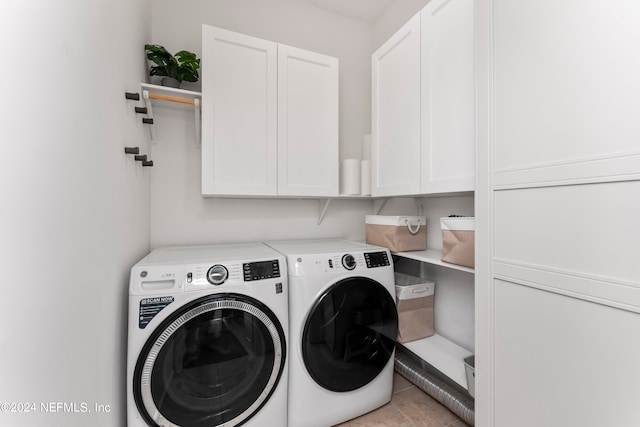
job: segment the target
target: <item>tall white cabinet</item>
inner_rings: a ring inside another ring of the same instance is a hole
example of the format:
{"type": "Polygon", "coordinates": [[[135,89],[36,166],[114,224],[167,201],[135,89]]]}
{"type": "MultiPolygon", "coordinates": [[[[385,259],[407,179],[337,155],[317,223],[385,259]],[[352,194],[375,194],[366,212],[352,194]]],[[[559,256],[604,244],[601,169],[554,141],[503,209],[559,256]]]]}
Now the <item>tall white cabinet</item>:
{"type": "Polygon", "coordinates": [[[210,26],[203,24],[202,85],[202,194],[206,196],[338,196],[339,139],[338,134],[338,59],[210,26]]]}
{"type": "Polygon", "coordinates": [[[640,234],[640,110],[638,102],[640,98],[640,8],[636,2],[617,0],[606,2],[536,2],[521,0],[480,0],[478,17],[479,27],[479,183],[477,201],[479,260],[476,267],[477,339],[476,367],[477,377],[476,425],[481,427],[600,426],[632,427],[640,424],[640,370],[636,367],[640,356],[640,282],[637,238],[640,234]]]}
{"type": "Polygon", "coordinates": [[[393,196],[474,191],[475,176],[475,0],[433,0],[398,31],[372,55],[372,103],[372,191],[374,196],[393,196]]]}

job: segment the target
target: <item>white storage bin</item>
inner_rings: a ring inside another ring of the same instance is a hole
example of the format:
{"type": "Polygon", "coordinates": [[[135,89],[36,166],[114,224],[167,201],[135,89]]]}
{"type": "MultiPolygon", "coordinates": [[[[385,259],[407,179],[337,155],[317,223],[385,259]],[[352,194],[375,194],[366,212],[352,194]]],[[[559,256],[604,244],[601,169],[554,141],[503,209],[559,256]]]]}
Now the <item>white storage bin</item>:
{"type": "Polygon", "coordinates": [[[475,398],[475,356],[471,356],[464,359],[466,377],[468,390],[471,396],[475,398]]]}
{"type": "Polygon", "coordinates": [[[426,249],[426,217],[414,216],[395,216],[367,215],[365,219],[366,225],[366,243],[386,247],[393,252],[413,251],[426,249]]]}
{"type": "Polygon", "coordinates": [[[433,319],[435,283],[421,278],[400,273],[395,273],[396,296],[397,300],[398,318],[398,342],[404,343],[427,337],[434,334],[434,321],[433,319]]]}

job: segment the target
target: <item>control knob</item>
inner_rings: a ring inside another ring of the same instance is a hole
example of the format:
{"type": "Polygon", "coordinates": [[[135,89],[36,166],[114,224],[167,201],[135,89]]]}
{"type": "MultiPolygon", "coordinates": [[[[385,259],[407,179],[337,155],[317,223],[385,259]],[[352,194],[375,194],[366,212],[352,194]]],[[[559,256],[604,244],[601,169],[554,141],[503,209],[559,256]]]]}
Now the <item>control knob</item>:
{"type": "Polygon", "coordinates": [[[226,281],[228,277],[228,270],[222,265],[213,265],[208,271],[207,274],[207,279],[211,284],[216,285],[220,285],[226,281]]]}
{"type": "Polygon", "coordinates": [[[353,270],[356,266],[356,261],[352,254],[345,254],[342,258],[342,265],[348,270],[353,270]]]}

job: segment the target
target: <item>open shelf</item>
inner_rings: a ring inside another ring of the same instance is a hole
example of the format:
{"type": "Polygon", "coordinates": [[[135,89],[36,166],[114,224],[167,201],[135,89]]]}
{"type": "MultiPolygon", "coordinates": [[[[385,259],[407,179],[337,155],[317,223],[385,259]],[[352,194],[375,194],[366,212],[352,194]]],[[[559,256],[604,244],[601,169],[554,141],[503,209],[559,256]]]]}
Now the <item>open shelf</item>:
{"type": "Polygon", "coordinates": [[[445,267],[470,273],[474,273],[475,269],[471,268],[449,263],[441,261],[442,255],[442,251],[431,249],[423,251],[397,252],[391,253],[398,256],[423,262],[431,264],[445,267]]]}
{"type": "MultiPolygon", "coordinates": [[[[142,97],[145,103],[147,118],[151,122],[145,122],[153,125],[153,110],[151,100],[190,105],[194,107],[195,133],[197,143],[199,144],[201,140],[201,102],[202,94],[199,92],[145,83],[141,83],[142,97]]],[[[150,125],[149,130],[151,139],[156,140],[154,127],[150,125]]]]}
{"type": "MultiPolygon", "coordinates": [[[[201,98],[202,96],[201,92],[197,92],[188,90],[157,85],[144,83],[141,83],[141,88],[144,90],[162,95],[171,96],[188,99],[201,98]]],[[[183,102],[181,103],[186,103],[193,104],[193,102],[183,102]]],[[[180,102],[182,101],[173,101],[176,102],[180,102]]]]}
{"type": "Polygon", "coordinates": [[[429,337],[402,344],[401,345],[434,367],[467,390],[466,374],[464,364],[464,359],[472,355],[472,353],[447,339],[437,334],[429,337]]]}

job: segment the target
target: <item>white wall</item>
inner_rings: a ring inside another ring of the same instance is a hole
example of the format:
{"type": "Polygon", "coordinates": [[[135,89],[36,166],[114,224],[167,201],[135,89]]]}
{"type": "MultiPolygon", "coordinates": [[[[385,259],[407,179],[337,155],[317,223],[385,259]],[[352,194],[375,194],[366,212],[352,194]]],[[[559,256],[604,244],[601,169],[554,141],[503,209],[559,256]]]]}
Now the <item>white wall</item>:
{"type": "MultiPolygon", "coordinates": [[[[193,113],[188,109],[159,103],[155,109],[158,143],[152,147],[155,164],[152,172],[151,243],[153,247],[178,244],[212,243],[290,238],[337,237],[364,239],[364,215],[371,212],[371,201],[333,201],[321,226],[316,225],[320,208],[317,200],[217,199],[200,197],[201,153],[194,140],[193,113]]],[[[287,0],[193,0],[187,4],[170,0],[153,0],[152,5],[152,43],[165,45],[171,52],[186,49],[201,54],[201,27],[204,23],[337,57],[340,62],[340,158],[361,157],[362,136],[370,133],[370,61],[372,26],[353,19],[340,16],[302,2],[287,0]]]]}
{"type": "Polygon", "coordinates": [[[149,171],[144,171],[122,152],[125,145],[144,145],[143,131],[124,96],[124,90],[136,91],[143,76],[143,47],[149,28],[149,1],[114,0],[107,2],[96,0],[25,1],[5,3],[0,14],[0,47],[4,58],[0,92],[4,97],[0,111],[0,229],[0,261],[3,268],[0,326],[0,402],[34,402],[36,413],[0,413],[0,424],[10,426],[113,426],[125,424],[126,307],[128,271],[132,264],[147,252],[149,245],[149,171]],[[44,413],[41,404],[65,402],[82,411],[82,403],[110,405],[110,413],[76,413],[62,407],[58,413],[44,413]]]}

